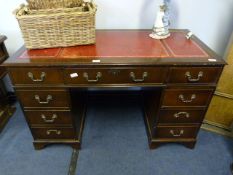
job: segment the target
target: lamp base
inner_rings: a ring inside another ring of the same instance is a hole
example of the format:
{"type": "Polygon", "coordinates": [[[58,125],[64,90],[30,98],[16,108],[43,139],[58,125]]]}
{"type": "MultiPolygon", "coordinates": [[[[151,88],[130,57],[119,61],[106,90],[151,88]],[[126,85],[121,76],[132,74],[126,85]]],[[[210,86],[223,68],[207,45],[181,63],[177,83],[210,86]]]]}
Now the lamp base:
{"type": "Polygon", "coordinates": [[[163,35],[159,35],[153,32],[153,34],[152,32],[149,36],[154,39],[159,39],[157,40],[161,39],[165,39],[169,37],[170,37],[170,33],[165,34],[163,35]]]}

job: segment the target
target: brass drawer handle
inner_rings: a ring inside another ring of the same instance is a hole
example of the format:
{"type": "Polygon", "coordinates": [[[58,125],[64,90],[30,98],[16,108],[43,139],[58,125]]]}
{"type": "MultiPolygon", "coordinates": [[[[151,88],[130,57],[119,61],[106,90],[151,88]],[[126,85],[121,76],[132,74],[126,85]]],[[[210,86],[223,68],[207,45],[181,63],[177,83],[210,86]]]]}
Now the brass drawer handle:
{"type": "Polygon", "coordinates": [[[130,76],[134,82],[144,82],[146,77],[148,77],[148,72],[143,72],[142,77],[142,79],[138,79],[135,77],[135,73],[134,72],[130,72],[130,76]]]}
{"type": "Polygon", "coordinates": [[[41,118],[43,119],[45,123],[54,123],[55,119],[57,119],[58,118],[56,114],[53,114],[51,118],[52,119],[47,119],[47,117],[43,114],[41,114],[41,118]]]}
{"type": "Polygon", "coordinates": [[[177,112],[179,113],[175,113],[174,116],[176,118],[182,117],[181,116],[181,115],[185,116],[187,118],[191,117],[189,116],[191,115],[187,112],[177,112]]]}
{"type": "Polygon", "coordinates": [[[35,79],[33,73],[29,72],[28,73],[28,77],[34,82],[43,82],[46,76],[46,73],[44,72],[41,73],[40,78],[41,79],[35,79]]]}
{"type": "Polygon", "coordinates": [[[84,79],[85,77],[87,81],[90,82],[98,82],[101,77],[102,77],[102,73],[101,72],[97,72],[96,77],[96,79],[92,80],[89,79],[89,76],[87,72],[84,72],[83,75],[84,79]]]}
{"type": "Polygon", "coordinates": [[[170,135],[171,133],[173,137],[179,137],[183,135],[184,134],[184,130],[180,130],[179,133],[175,133],[175,131],[174,130],[170,130],[170,135]]]}
{"type": "Polygon", "coordinates": [[[61,133],[61,131],[59,130],[48,130],[47,129],[46,134],[49,135],[53,132],[57,135],[60,135],[61,133]]]}
{"type": "Polygon", "coordinates": [[[47,104],[52,100],[52,96],[50,95],[47,96],[46,101],[41,101],[40,97],[38,96],[40,95],[35,95],[35,100],[37,100],[39,104],[47,104]]]}
{"type": "Polygon", "coordinates": [[[186,72],[185,75],[187,78],[189,82],[196,82],[200,81],[201,77],[203,77],[203,73],[204,74],[201,70],[198,74],[197,78],[192,78],[192,76],[190,72],[186,72]]]}
{"type": "Polygon", "coordinates": [[[195,98],[196,100],[196,95],[194,94],[192,94],[190,99],[188,100],[189,99],[185,99],[184,95],[182,93],[180,96],[179,94],[179,99],[184,103],[191,103],[195,98]]]}

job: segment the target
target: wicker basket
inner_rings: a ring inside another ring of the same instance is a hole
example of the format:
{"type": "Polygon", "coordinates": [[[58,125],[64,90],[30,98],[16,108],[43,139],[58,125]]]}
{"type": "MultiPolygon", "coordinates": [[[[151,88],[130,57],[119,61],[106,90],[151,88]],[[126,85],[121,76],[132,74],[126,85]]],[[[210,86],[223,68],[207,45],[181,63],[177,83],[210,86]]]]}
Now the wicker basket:
{"type": "Polygon", "coordinates": [[[27,0],[30,9],[45,9],[62,8],[68,8],[81,6],[83,4],[83,0],[27,0]]]}
{"type": "Polygon", "coordinates": [[[84,45],[91,44],[95,43],[95,16],[97,8],[93,3],[89,2],[82,5],[82,7],[66,8],[51,9],[31,10],[28,6],[22,5],[14,12],[17,19],[22,32],[25,43],[26,48],[31,49],[47,48],[56,47],[63,47],[79,45],[84,45]]]}

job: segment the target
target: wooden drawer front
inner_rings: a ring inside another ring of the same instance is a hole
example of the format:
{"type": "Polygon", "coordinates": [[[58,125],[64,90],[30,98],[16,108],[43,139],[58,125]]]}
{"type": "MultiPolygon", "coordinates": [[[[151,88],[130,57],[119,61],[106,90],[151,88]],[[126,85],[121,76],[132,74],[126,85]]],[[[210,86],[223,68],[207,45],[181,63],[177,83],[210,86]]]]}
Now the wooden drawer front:
{"type": "Polygon", "coordinates": [[[211,89],[205,89],[201,90],[193,89],[167,89],[166,91],[165,89],[165,94],[163,99],[164,99],[162,103],[162,107],[171,106],[207,106],[210,99],[211,99],[213,92],[213,90],[211,89]]]}
{"type": "Polygon", "coordinates": [[[61,70],[56,68],[10,68],[9,71],[13,84],[17,85],[18,84],[62,84],[63,82],[63,75],[61,70]]]}
{"type": "Polygon", "coordinates": [[[65,83],[68,84],[114,84],[118,83],[122,84],[137,83],[163,83],[164,80],[167,72],[167,69],[163,67],[144,67],[140,68],[123,68],[93,69],[95,68],[87,69],[65,69],[64,74],[65,83]]]}
{"type": "Polygon", "coordinates": [[[69,107],[69,98],[67,93],[66,90],[20,90],[16,92],[22,104],[25,108],[28,107],[69,107]]]}
{"type": "Polygon", "coordinates": [[[42,110],[35,110],[31,111],[25,111],[26,116],[28,121],[30,125],[68,125],[72,126],[73,125],[71,113],[70,111],[62,111],[42,110]]]}
{"type": "Polygon", "coordinates": [[[201,123],[203,119],[205,112],[205,110],[193,110],[182,109],[178,110],[161,110],[159,113],[158,123],[192,123],[201,123]]]}
{"type": "Polygon", "coordinates": [[[170,83],[198,83],[216,83],[221,73],[222,69],[221,67],[175,67],[170,69],[170,73],[168,81],[170,83]]]}
{"type": "Polygon", "coordinates": [[[176,139],[181,138],[195,138],[199,129],[198,127],[190,126],[160,126],[156,128],[154,137],[157,138],[172,138],[176,139]]]}
{"type": "Polygon", "coordinates": [[[32,132],[35,139],[74,139],[76,134],[75,133],[75,129],[73,128],[32,128],[32,132]]]}

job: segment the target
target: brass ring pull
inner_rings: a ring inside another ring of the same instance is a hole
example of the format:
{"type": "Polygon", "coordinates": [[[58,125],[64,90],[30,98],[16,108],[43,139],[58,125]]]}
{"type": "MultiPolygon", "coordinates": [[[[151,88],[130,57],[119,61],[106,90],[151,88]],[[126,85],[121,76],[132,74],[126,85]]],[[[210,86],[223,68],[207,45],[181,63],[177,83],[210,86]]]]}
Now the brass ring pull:
{"type": "Polygon", "coordinates": [[[92,80],[89,79],[89,76],[87,72],[84,72],[83,75],[84,79],[85,77],[87,81],[90,82],[98,82],[101,77],[102,77],[102,73],[101,72],[97,72],[96,77],[96,79],[92,80]]]}
{"type": "Polygon", "coordinates": [[[205,74],[201,71],[200,71],[197,76],[197,78],[192,78],[192,76],[190,72],[186,72],[185,75],[187,78],[189,82],[196,82],[200,81],[201,77],[203,77],[203,74],[205,74]]]}
{"type": "Polygon", "coordinates": [[[182,117],[181,116],[181,115],[185,116],[187,118],[191,117],[189,116],[191,115],[187,112],[177,112],[179,113],[175,113],[174,116],[176,118],[182,117]]]}
{"type": "Polygon", "coordinates": [[[170,135],[171,133],[173,137],[179,137],[183,135],[184,134],[184,130],[180,130],[179,133],[175,133],[175,131],[174,130],[170,130],[170,135]]]}
{"type": "Polygon", "coordinates": [[[35,100],[37,100],[39,104],[47,104],[52,100],[52,96],[50,95],[47,96],[46,101],[41,101],[40,97],[38,96],[40,95],[35,95],[35,100]]]}
{"type": "Polygon", "coordinates": [[[196,100],[196,95],[194,94],[192,94],[190,99],[188,100],[189,99],[185,99],[184,95],[182,93],[180,96],[179,94],[179,99],[184,103],[191,103],[195,98],[196,100]]]}
{"type": "Polygon", "coordinates": [[[46,73],[45,72],[41,72],[40,79],[35,79],[33,73],[29,72],[28,73],[28,77],[34,82],[43,82],[46,76],[46,73]]]}
{"type": "Polygon", "coordinates": [[[143,72],[142,79],[138,79],[135,77],[135,73],[134,72],[130,72],[130,76],[134,82],[144,82],[146,77],[148,77],[148,72],[143,72]]]}
{"type": "Polygon", "coordinates": [[[47,129],[46,134],[49,135],[53,132],[57,135],[60,135],[61,133],[61,131],[59,130],[48,130],[47,129]]]}
{"type": "Polygon", "coordinates": [[[43,119],[45,123],[54,123],[55,119],[57,119],[58,118],[56,114],[53,114],[51,118],[52,119],[47,119],[47,117],[43,114],[41,114],[41,118],[43,119]]]}

